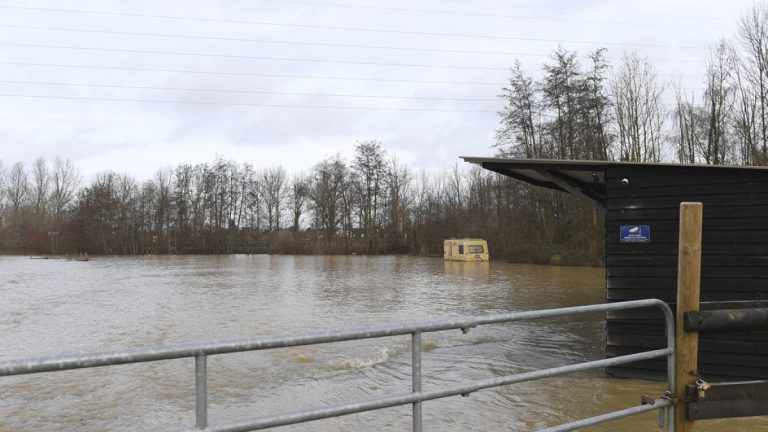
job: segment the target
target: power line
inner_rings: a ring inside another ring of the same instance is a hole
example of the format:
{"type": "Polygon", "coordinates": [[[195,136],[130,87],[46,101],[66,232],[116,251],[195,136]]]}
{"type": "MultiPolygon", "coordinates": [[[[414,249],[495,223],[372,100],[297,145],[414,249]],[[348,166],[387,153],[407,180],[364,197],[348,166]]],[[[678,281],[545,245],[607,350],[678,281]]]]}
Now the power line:
{"type": "Polygon", "coordinates": [[[602,9],[589,9],[561,6],[543,5],[497,2],[491,1],[452,0],[437,0],[439,1],[464,4],[479,4],[499,6],[515,6],[525,8],[559,10],[564,10],[582,12],[591,12],[609,14],[618,14],[638,16],[645,16],[694,19],[703,20],[728,21],[728,18],[701,16],[690,15],[670,14],[653,13],[630,11],[614,11],[602,9]]]}
{"type": "Polygon", "coordinates": [[[274,57],[264,56],[233,55],[221,54],[211,54],[190,52],[172,51],[144,50],[112,48],[81,47],[77,46],[35,44],[11,43],[0,42],[0,45],[61,49],[132,53],[174,55],[223,58],[230,58],[294,62],[323,63],[343,64],[366,65],[396,67],[409,67],[439,69],[480,70],[501,71],[508,71],[509,67],[464,66],[456,65],[440,65],[378,62],[303,58],[274,57]]]}
{"type": "Polygon", "coordinates": [[[182,91],[240,94],[258,94],[265,95],[298,96],[338,97],[353,98],[382,99],[405,100],[455,101],[488,102],[498,102],[498,99],[478,98],[442,97],[406,96],[372,95],[327,93],[278,92],[272,91],[237,90],[196,88],[143,86],[129,85],[105,84],[61,82],[53,81],[27,81],[5,80],[0,79],[0,84],[46,85],[55,86],[85,87],[100,88],[113,88],[143,90],[182,91]]]}
{"type": "Polygon", "coordinates": [[[202,105],[225,106],[238,106],[272,108],[326,109],[347,110],[382,111],[438,112],[463,113],[490,113],[497,114],[499,111],[487,110],[434,109],[432,108],[410,108],[376,107],[340,106],[330,105],[307,105],[285,104],[267,104],[247,103],[225,102],[191,101],[135,98],[117,98],[95,97],[65,96],[37,95],[14,94],[8,93],[0,93],[0,97],[66,100],[93,101],[118,102],[141,103],[183,104],[202,105]]]}
{"type": "MultiPolygon", "coordinates": [[[[338,60],[303,58],[294,58],[259,56],[207,53],[172,51],[144,50],[133,49],[88,47],[60,45],[33,44],[0,42],[0,45],[26,47],[50,49],[64,49],[109,52],[116,52],[148,54],[176,55],[202,57],[246,59],[258,60],[321,63],[347,64],[380,66],[397,67],[409,67],[439,69],[481,70],[500,71],[508,71],[511,67],[469,66],[441,65],[398,63],[374,62],[369,62],[346,60],[338,60]]],[[[698,77],[703,75],[669,74],[671,76],[692,77],[698,77]]],[[[534,70],[524,69],[523,72],[539,72],[539,70],[534,70]]]]}
{"type": "MultiPolygon", "coordinates": [[[[466,85],[489,85],[499,87],[506,85],[506,82],[472,81],[415,80],[409,79],[351,77],[312,75],[297,75],[218,71],[199,71],[184,69],[169,69],[143,68],[124,66],[85,65],[50,63],[20,62],[0,61],[0,64],[9,65],[47,67],[76,68],[83,69],[152,72],[161,72],[235,76],[246,76],[297,79],[319,79],[353,81],[391,82],[406,83],[429,84],[466,85]]],[[[673,78],[700,78],[704,75],[684,74],[658,74],[657,76],[673,78]]],[[[539,70],[522,70],[527,73],[542,72],[539,70]]]]}
{"type": "Polygon", "coordinates": [[[257,0],[260,1],[304,5],[342,8],[375,10],[401,12],[429,14],[459,16],[465,17],[470,16],[490,18],[509,19],[544,21],[571,22],[593,24],[604,24],[626,26],[655,27],[666,27],[696,29],[704,29],[727,30],[727,29],[708,26],[693,26],[676,24],[656,23],[643,23],[620,21],[612,21],[585,19],[579,19],[556,17],[536,17],[520,15],[496,14],[491,13],[450,11],[442,10],[408,8],[384,6],[361,5],[327,2],[322,2],[294,0],[257,0]]]}
{"type": "MultiPolygon", "coordinates": [[[[279,104],[246,103],[228,102],[196,101],[132,98],[85,97],[81,96],[39,95],[0,93],[0,97],[64,100],[142,103],[184,104],[210,106],[232,106],[274,108],[322,109],[342,110],[381,111],[431,112],[464,113],[486,113],[499,114],[499,111],[489,110],[473,110],[426,108],[396,107],[372,107],[325,105],[279,104]]],[[[556,114],[540,113],[543,118],[557,118],[556,114]]],[[[664,104],[663,107],[670,111],[677,107],[664,104]]]]}
{"type": "MultiPolygon", "coordinates": [[[[282,27],[330,30],[355,31],[363,32],[423,36],[434,36],[458,38],[526,41],[582,44],[603,45],[632,46],[660,48],[697,49],[704,50],[708,48],[700,46],[670,45],[659,44],[589,41],[505,36],[457,33],[428,32],[371,28],[304,24],[278,23],[277,22],[196,17],[124,12],[92,11],[77,9],[45,8],[33,8],[37,10],[46,10],[55,12],[85,14],[169,19],[177,20],[245,24],[282,27]]],[[[0,5],[3,8],[27,9],[29,7],[0,5]]],[[[59,29],[57,30],[86,31],[73,29],[59,29]]],[[[156,36],[174,36],[158,34],[156,36]]],[[[206,37],[197,37],[203,39],[209,39],[206,37]]]]}
{"type": "MultiPolygon", "coordinates": [[[[399,47],[375,45],[363,45],[315,42],[302,42],[245,38],[214,37],[182,34],[172,34],[103,30],[81,29],[0,24],[0,27],[18,29],[53,31],[64,31],[123,35],[144,37],[142,36],[213,40],[243,42],[297,45],[336,47],[370,49],[381,49],[403,51],[432,52],[438,52],[464,54],[477,54],[523,56],[548,57],[550,54],[524,53],[505,51],[489,51],[457,50],[430,48],[408,47],[399,47]]],[[[677,62],[700,63],[702,60],[684,59],[666,59],[660,58],[648,60],[663,62],[677,62]]],[[[616,57],[608,57],[612,60],[621,60],[616,57]]],[[[586,55],[580,55],[581,58],[590,58],[586,55]]],[[[2,42],[8,46],[14,44],[2,42]]]]}
{"type": "Polygon", "coordinates": [[[234,76],[262,77],[273,78],[304,79],[319,79],[353,81],[390,82],[403,83],[432,84],[463,85],[490,85],[498,87],[504,84],[499,82],[467,81],[418,80],[410,79],[378,78],[353,77],[310,75],[269,74],[265,73],[234,72],[222,71],[201,71],[182,69],[160,69],[154,68],[122,67],[95,65],[82,65],[50,63],[18,62],[0,61],[0,64],[7,65],[44,67],[72,68],[102,70],[110,70],[140,72],[159,72],[182,73],[211,75],[234,76]]]}

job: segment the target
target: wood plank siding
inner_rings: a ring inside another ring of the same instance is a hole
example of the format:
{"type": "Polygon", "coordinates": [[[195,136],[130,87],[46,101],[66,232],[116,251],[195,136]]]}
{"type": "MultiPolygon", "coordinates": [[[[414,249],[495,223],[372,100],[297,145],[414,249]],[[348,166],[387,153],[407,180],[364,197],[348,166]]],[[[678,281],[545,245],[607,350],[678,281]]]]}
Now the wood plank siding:
{"type": "MultiPolygon", "coordinates": [[[[704,167],[644,166],[609,165],[606,169],[606,277],[608,301],[657,298],[674,303],[676,296],[677,248],[680,201],[698,201],[704,204],[701,297],[702,302],[768,299],[768,171],[751,169],[716,169],[704,167]],[[651,243],[621,243],[619,233],[621,225],[649,225],[651,232],[651,243]],[[622,185],[621,179],[629,180],[628,185],[622,185]]],[[[768,330],[700,333],[699,370],[705,378],[768,378],[768,330]]],[[[606,352],[608,357],[638,352],[666,345],[661,314],[654,311],[627,311],[608,314],[606,352]]],[[[608,372],[618,376],[641,377],[663,373],[666,366],[665,360],[655,360],[618,368],[610,368],[608,372]]]]}

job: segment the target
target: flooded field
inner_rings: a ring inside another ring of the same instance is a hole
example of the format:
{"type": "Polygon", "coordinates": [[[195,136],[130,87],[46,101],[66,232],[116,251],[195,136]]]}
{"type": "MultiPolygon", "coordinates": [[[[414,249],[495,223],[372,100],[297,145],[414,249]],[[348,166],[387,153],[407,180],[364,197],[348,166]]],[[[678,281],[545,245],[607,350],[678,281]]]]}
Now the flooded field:
{"type": "MultiPolygon", "coordinates": [[[[88,262],[0,257],[0,358],[141,347],[161,344],[328,329],[369,324],[568,306],[603,302],[603,269],[517,265],[504,263],[447,263],[435,258],[391,257],[306,257],[261,255],[257,256],[199,256],[140,258],[101,258],[88,262]]],[[[316,407],[353,399],[408,391],[410,384],[409,337],[393,338],[209,357],[209,420],[212,424],[299,408],[316,407]]],[[[179,360],[7,378],[0,378],[0,431],[35,430],[124,431],[177,429],[194,425],[194,372],[192,359],[179,360]]],[[[580,318],[525,322],[476,328],[466,335],[458,331],[423,335],[424,388],[603,358],[604,323],[599,315],[580,318]]],[[[609,378],[597,371],[505,387],[424,403],[424,423],[426,431],[525,431],[638,404],[642,393],[657,396],[663,393],[664,384],[609,378]]],[[[283,431],[410,431],[410,407],[400,407],[277,429],[283,431]]],[[[768,431],[765,418],[730,421],[701,422],[698,431],[768,431]]],[[[590,429],[596,431],[656,431],[656,412],[590,429]]]]}

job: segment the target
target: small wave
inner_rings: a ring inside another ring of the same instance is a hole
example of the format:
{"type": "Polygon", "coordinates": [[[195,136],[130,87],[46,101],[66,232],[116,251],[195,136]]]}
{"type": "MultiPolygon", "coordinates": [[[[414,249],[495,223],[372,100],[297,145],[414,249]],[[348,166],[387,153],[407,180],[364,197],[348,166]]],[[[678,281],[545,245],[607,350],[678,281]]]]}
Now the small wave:
{"type": "Polygon", "coordinates": [[[431,351],[439,347],[439,343],[435,340],[430,340],[428,341],[423,341],[421,345],[422,350],[425,351],[431,351]]]}
{"type": "Polygon", "coordinates": [[[305,354],[298,353],[296,354],[292,354],[291,356],[296,363],[305,364],[316,362],[314,358],[310,356],[305,354]]]}
{"type": "MultiPolygon", "coordinates": [[[[346,357],[330,363],[331,369],[340,370],[366,368],[389,361],[392,358],[406,352],[410,351],[410,343],[402,343],[394,346],[381,348],[373,355],[369,357],[346,357]]],[[[422,349],[428,351],[437,348],[437,341],[422,342],[422,349]]]]}
{"type": "Polygon", "coordinates": [[[478,345],[495,342],[495,340],[491,337],[483,336],[481,337],[473,338],[468,341],[473,345],[478,345]]]}
{"type": "Polygon", "coordinates": [[[383,348],[377,353],[370,357],[349,357],[336,361],[330,362],[330,367],[335,370],[357,369],[370,367],[388,361],[393,354],[389,348],[383,348]]]}

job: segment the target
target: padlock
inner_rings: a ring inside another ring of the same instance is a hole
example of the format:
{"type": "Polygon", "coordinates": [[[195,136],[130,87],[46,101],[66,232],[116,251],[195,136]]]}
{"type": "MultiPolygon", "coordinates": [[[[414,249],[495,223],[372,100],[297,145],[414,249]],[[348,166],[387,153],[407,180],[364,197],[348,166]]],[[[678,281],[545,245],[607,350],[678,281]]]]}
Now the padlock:
{"type": "Polygon", "coordinates": [[[705,399],[705,394],[706,392],[711,386],[712,385],[700,378],[696,380],[697,394],[698,399],[701,400],[705,399]]]}

